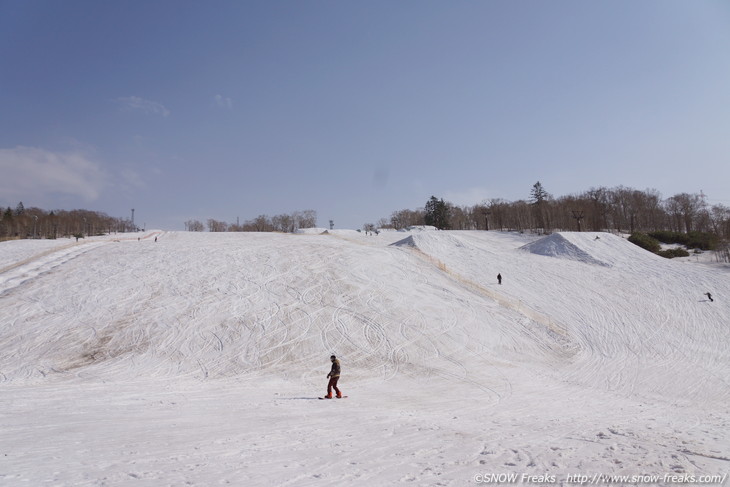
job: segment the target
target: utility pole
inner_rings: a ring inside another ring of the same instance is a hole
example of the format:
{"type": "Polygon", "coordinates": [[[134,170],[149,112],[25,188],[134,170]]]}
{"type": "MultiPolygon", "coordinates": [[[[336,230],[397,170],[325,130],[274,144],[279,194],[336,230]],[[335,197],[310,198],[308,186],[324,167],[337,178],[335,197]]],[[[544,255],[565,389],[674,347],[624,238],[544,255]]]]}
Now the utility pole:
{"type": "Polygon", "coordinates": [[[576,219],[578,227],[578,232],[581,232],[581,221],[584,217],[584,213],[583,210],[572,210],[573,218],[576,219]]]}
{"type": "Polygon", "coordinates": [[[133,207],[131,210],[131,221],[132,229],[134,232],[134,213],[135,209],[133,207]]]}

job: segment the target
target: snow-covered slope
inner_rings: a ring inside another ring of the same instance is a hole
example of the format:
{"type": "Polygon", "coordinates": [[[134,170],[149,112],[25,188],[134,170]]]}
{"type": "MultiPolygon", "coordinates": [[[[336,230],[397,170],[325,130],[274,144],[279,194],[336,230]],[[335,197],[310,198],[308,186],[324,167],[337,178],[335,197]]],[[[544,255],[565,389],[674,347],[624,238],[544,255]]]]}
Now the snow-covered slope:
{"type": "Polygon", "coordinates": [[[156,232],[124,239],[109,238],[73,245],[21,241],[0,243],[0,429],[0,482],[4,485],[220,485],[333,485],[348,482],[358,485],[466,485],[486,474],[549,474],[558,486],[573,474],[721,475],[728,471],[729,381],[730,275],[727,267],[671,262],[639,249],[620,237],[602,233],[556,234],[541,238],[491,232],[386,232],[376,235],[337,230],[296,235],[156,232]],[[341,357],[346,400],[322,401],[331,352],[341,357]]]}
{"type": "MultiPolygon", "coordinates": [[[[730,317],[727,306],[710,306],[704,292],[727,294],[730,278],[727,267],[713,268],[676,263],[647,252],[615,235],[590,233],[563,233],[550,235],[510,250],[507,240],[501,252],[497,251],[500,239],[483,232],[464,233],[451,235],[427,234],[413,236],[414,245],[440,262],[442,267],[506,307],[523,312],[527,317],[556,331],[567,340],[577,355],[569,367],[571,380],[638,394],[651,393],[684,399],[688,390],[708,401],[719,399],[715,392],[728,385],[726,347],[730,317]],[[503,275],[503,286],[496,286],[496,273],[503,275]]],[[[566,369],[560,375],[566,378],[566,369]]]]}

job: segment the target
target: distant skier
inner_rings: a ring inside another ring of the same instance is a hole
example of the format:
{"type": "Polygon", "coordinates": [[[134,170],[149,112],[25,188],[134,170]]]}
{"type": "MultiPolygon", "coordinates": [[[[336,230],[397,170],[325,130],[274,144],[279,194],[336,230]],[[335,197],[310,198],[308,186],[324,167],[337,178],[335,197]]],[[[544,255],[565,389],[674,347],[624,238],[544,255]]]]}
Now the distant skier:
{"type": "Polygon", "coordinates": [[[328,373],[327,377],[329,380],[327,394],[324,398],[331,399],[332,397],[332,389],[334,388],[337,398],[342,398],[341,392],[338,388],[337,385],[340,375],[340,361],[333,354],[330,358],[332,363],[331,371],[328,373]]]}
{"type": "Polygon", "coordinates": [[[497,277],[498,281],[498,284],[501,285],[502,283],[502,278],[501,273],[498,273],[497,277]]]}
{"type": "Polygon", "coordinates": [[[709,292],[705,293],[705,294],[711,302],[715,302],[714,301],[710,292],[709,292]]]}

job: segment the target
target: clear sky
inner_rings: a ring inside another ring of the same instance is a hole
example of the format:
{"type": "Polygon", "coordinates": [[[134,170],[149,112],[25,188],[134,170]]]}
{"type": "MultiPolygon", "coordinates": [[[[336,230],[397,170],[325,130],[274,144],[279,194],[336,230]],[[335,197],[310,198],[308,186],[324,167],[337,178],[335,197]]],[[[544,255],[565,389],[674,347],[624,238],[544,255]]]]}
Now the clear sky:
{"type": "Polygon", "coordinates": [[[183,229],[186,219],[234,221],[309,209],[317,210],[320,227],[334,219],[336,228],[358,228],[401,209],[422,207],[431,195],[465,206],[493,198],[527,199],[536,180],[557,197],[600,186],[658,190],[663,196],[704,191],[710,203],[730,204],[730,2],[701,0],[517,1],[406,0],[398,1],[77,1],[0,0],[0,205],[64,209],[85,208],[127,218],[135,207],[135,222],[151,228],[183,229]]]}

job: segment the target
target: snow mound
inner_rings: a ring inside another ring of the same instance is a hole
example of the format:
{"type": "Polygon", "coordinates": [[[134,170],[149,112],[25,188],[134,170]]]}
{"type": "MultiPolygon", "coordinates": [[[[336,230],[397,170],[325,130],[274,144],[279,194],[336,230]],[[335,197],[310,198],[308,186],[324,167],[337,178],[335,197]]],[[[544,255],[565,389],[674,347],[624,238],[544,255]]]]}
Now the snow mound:
{"type": "Polygon", "coordinates": [[[390,245],[400,247],[406,246],[418,249],[427,253],[433,253],[445,249],[454,249],[466,247],[466,244],[460,239],[451,234],[443,232],[430,232],[426,233],[416,233],[409,236],[404,239],[395,242],[390,245]]]}
{"type": "Polygon", "coordinates": [[[407,227],[407,231],[421,232],[425,231],[429,232],[434,231],[434,232],[439,230],[435,227],[430,225],[419,225],[415,226],[411,226],[407,227]]]}
{"type": "Polygon", "coordinates": [[[392,246],[401,247],[411,247],[416,248],[418,247],[413,237],[414,236],[409,236],[406,238],[398,241],[391,244],[392,246]]]}
{"type": "MultiPolygon", "coordinates": [[[[610,267],[612,265],[596,258],[561,233],[555,233],[523,246],[520,249],[534,254],[552,257],[562,258],[600,266],[610,267]]],[[[600,240],[600,236],[596,235],[596,240],[600,240]]]]}
{"type": "Polygon", "coordinates": [[[432,252],[436,252],[440,249],[451,249],[452,251],[457,248],[464,248],[468,245],[461,239],[450,233],[446,232],[427,232],[425,233],[416,233],[406,238],[391,244],[393,246],[407,246],[417,248],[428,253],[432,252]]]}
{"type": "Polygon", "coordinates": [[[295,233],[299,234],[314,235],[319,235],[321,234],[328,233],[326,228],[318,227],[312,227],[310,228],[303,228],[297,229],[295,233]]]}

